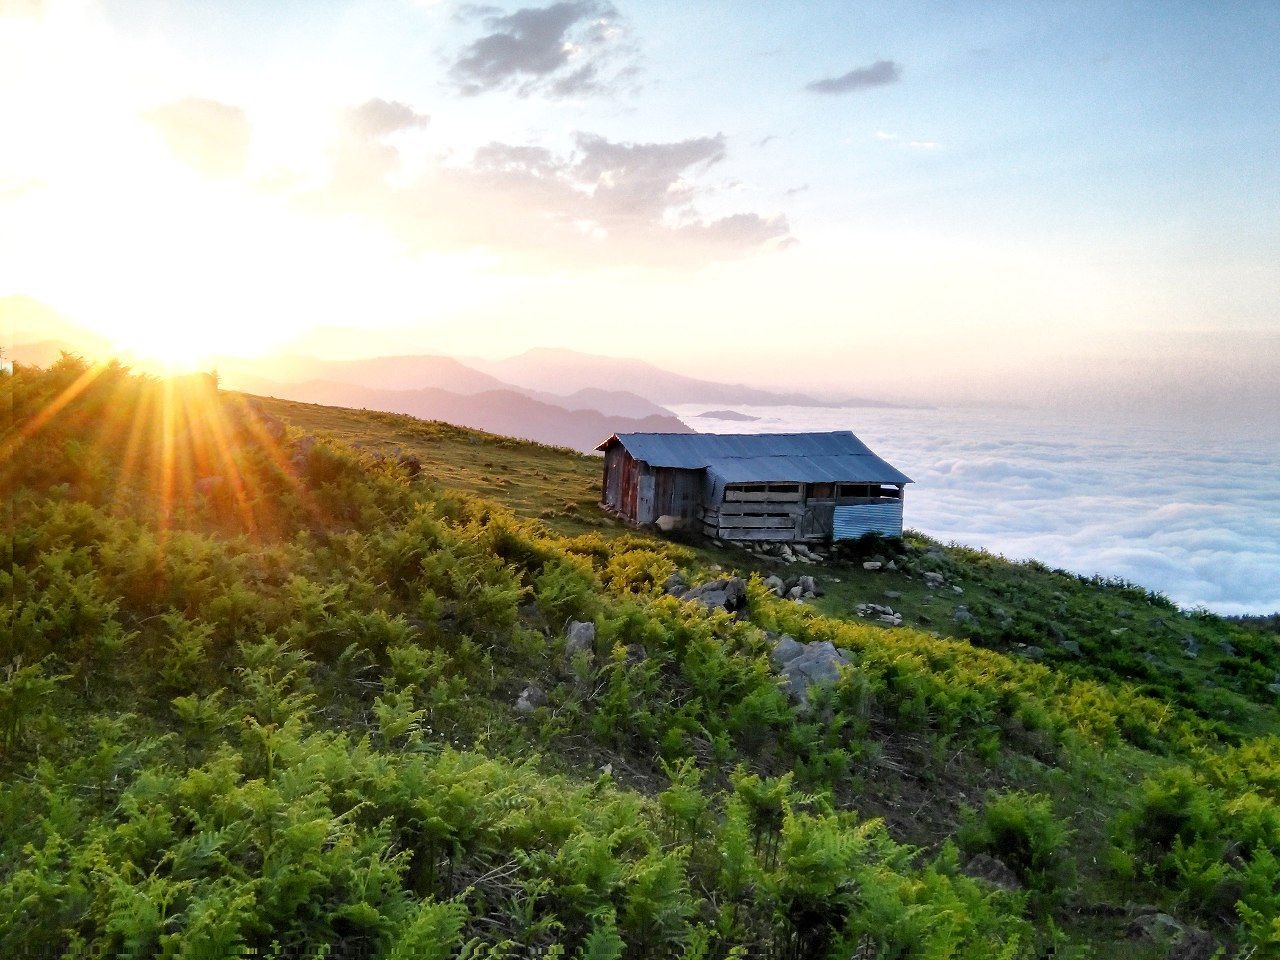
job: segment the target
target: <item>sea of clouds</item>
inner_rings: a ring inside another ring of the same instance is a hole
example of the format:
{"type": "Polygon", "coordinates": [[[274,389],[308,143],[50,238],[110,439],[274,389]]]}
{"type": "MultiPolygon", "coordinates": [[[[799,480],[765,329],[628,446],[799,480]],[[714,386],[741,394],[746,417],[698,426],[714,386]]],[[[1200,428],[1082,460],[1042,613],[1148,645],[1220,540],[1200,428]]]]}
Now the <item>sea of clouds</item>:
{"type": "Polygon", "coordinates": [[[699,417],[706,407],[681,406],[675,412],[699,431],[722,432],[852,429],[876,452],[914,478],[905,500],[906,525],[939,539],[985,548],[1015,559],[1032,558],[1079,573],[1121,577],[1165,594],[1181,605],[1230,614],[1280,612],[1280,436],[1233,436],[1218,425],[1139,425],[1098,419],[1080,420],[1042,412],[972,408],[912,410],[857,408],[740,407],[758,421],[742,423],[699,417]]]}

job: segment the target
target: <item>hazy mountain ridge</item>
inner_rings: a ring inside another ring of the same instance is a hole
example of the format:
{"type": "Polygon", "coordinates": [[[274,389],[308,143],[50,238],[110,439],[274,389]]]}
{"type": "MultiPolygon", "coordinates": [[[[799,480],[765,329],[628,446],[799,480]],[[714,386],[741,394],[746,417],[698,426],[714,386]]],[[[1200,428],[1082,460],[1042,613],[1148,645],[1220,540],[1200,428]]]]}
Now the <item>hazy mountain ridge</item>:
{"type": "Polygon", "coordinates": [[[605,388],[623,383],[629,391],[664,405],[707,402],[728,405],[760,405],[898,407],[908,405],[857,397],[816,397],[802,392],[780,391],[697,378],[669,371],[645,360],[600,356],[567,349],[542,347],[500,360],[465,358],[469,365],[519,386],[535,389],[551,389],[557,384],[568,383],[605,388]]]}
{"type": "Polygon", "coordinates": [[[241,381],[238,388],[265,395],[305,402],[406,414],[426,420],[435,420],[587,452],[614,432],[639,431],[686,433],[695,432],[673,415],[654,415],[638,418],[616,416],[589,409],[570,410],[537,400],[508,388],[463,395],[434,387],[411,390],[382,390],[350,384],[321,381],[285,383],[248,379],[241,381]]]}

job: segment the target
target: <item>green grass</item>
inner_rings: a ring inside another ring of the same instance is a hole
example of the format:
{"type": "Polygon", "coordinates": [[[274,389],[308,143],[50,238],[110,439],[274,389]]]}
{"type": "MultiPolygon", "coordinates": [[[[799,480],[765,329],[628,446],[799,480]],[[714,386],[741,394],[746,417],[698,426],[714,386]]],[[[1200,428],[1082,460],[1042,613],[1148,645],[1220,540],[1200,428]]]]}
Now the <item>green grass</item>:
{"type": "Polygon", "coordinates": [[[774,598],[753,581],[748,620],[738,622],[662,596],[657,586],[677,566],[692,581],[726,569],[749,575],[783,568],[741,551],[629,530],[597,509],[598,459],[405,417],[264,400],[260,408],[291,426],[279,444],[254,427],[243,398],[66,365],[5,380],[15,415],[0,472],[14,527],[2,581],[9,617],[0,664],[0,947],[92,956],[184,956],[220,948],[371,957],[426,955],[558,955],[729,957],[737,946],[756,956],[1033,957],[1085,948],[1101,958],[1144,955],[1125,935],[1128,903],[1153,903],[1209,930],[1228,948],[1270,955],[1280,843],[1275,704],[1263,681],[1277,667],[1275,634],[1175,608],[1147,592],[909,536],[892,572],[865,572],[859,560],[781,572],[815,574],[828,593],[805,606],[774,598]],[[769,665],[766,628],[848,649],[853,666],[803,714],[785,703],[769,665]],[[994,893],[962,875],[958,842],[1016,857],[1021,835],[1036,848],[1033,896],[994,893]],[[572,617],[599,624],[592,658],[566,661],[561,628],[572,617]],[[887,600],[906,620],[894,629],[856,617],[857,602],[887,600]],[[962,830],[990,798],[1011,796],[984,833],[962,830]],[[543,689],[547,703],[525,717],[514,702],[529,683],[543,689]],[[417,456],[423,475],[411,481],[397,455],[417,456]],[[36,417],[61,395],[72,399],[47,423],[36,417]],[[953,619],[960,601],[977,616],[976,628],[953,619]],[[925,587],[925,570],[944,572],[946,588],[925,587]],[[1195,636],[1201,656],[1185,657],[1182,635],[1195,636]],[[303,434],[324,438],[300,457],[303,434]]]}
{"type": "Polygon", "coordinates": [[[598,508],[602,460],[569,450],[476,431],[436,421],[425,421],[404,415],[330,407],[260,397],[262,408],[305,433],[324,435],[366,449],[388,452],[399,451],[420,458],[426,479],[436,487],[477,495],[499,501],[522,517],[545,519],[551,527],[564,533],[579,533],[613,524],[598,508]]]}

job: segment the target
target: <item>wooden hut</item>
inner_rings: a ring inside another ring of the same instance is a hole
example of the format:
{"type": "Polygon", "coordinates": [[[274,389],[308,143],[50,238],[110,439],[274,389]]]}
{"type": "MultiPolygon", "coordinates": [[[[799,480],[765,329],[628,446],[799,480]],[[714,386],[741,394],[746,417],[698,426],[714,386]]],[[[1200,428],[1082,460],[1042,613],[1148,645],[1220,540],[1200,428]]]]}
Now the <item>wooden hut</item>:
{"type": "Polygon", "coordinates": [[[692,434],[630,433],[613,435],[596,448],[605,454],[601,505],[612,514],[637,525],[657,524],[663,527],[691,527],[719,539],[733,541],[817,542],[835,539],[853,539],[870,532],[899,537],[903,527],[903,494],[910,479],[876,455],[850,431],[815,433],[769,434],[692,434]]]}

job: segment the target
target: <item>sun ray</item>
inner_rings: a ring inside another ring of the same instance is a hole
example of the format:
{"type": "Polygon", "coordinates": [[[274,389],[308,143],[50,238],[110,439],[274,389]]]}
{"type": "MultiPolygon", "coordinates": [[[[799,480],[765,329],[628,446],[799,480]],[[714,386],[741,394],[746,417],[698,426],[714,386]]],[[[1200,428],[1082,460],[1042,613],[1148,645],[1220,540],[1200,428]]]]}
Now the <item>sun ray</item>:
{"type": "Polygon", "coordinates": [[[223,466],[225,480],[231,488],[234,501],[249,534],[256,535],[257,526],[247,488],[250,481],[240,469],[234,458],[223,410],[215,395],[202,392],[193,398],[193,402],[200,405],[213,442],[214,449],[223,466]]]}
{"type": "Polygon", "coordinates": [[[133,478],[141,453],[145,436],[150,428],[154,397],[152,389],[136,391],[134,412],[122,456],[118,489],[124,489],[133,478]]]}
{"type": "Polygon", "coordinates": [[[260,447],[278,470],[285,481],[297,495],[303,506],[312,517],[317,520],[321,518],[321,511],[305,484],[293,473],[293,466],[287,452],[278,440],[267,431],[255,415],[250,411],[246,411],[245,422],[254,439],[258,441],[260,447]]]}
{"type": "Polygon", "coordinates": [[[159,521],[158,525],[162,544],[167,541],[171,523],[173,503],[174,445],[174,386],[171,379],[166,378],[161,382],[160,429],[160,456],[157,464],[159,493],[158,499],[159,521]]]}
{"type": "Polygon", "coordinates": [[[17,455],[21,445],[42,429],[78,397],[82,394],[109,368],[113,366],[113,361],[100,361],[88,367],[56,397],[11,435],[0,447],[0,459],[7,459],[17,455]]]}

